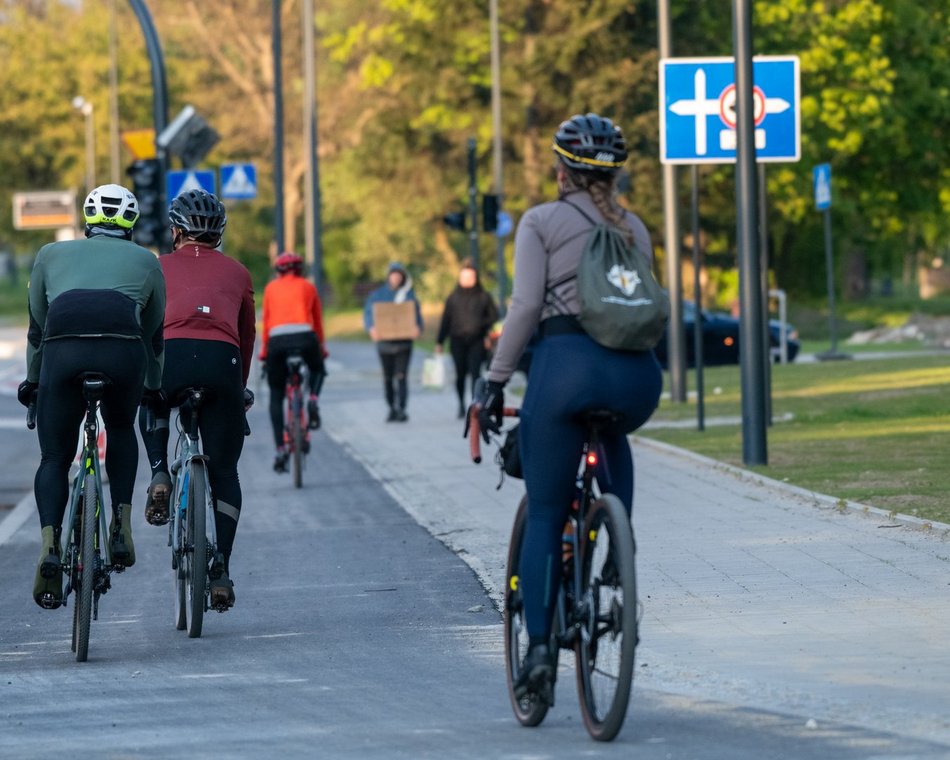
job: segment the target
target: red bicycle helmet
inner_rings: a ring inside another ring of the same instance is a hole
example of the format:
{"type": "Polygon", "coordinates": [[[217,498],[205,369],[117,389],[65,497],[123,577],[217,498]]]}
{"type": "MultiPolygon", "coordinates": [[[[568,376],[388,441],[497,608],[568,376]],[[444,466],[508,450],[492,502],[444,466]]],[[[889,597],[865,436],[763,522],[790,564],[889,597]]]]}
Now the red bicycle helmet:
{"type": "Polygon", "coordinates": [[[293,252],[282,252],[275,260],[274,265],[277,272],[282,274],[293,271],[299,274],[302,272],[304,262],[301,256],[293,252]]]}

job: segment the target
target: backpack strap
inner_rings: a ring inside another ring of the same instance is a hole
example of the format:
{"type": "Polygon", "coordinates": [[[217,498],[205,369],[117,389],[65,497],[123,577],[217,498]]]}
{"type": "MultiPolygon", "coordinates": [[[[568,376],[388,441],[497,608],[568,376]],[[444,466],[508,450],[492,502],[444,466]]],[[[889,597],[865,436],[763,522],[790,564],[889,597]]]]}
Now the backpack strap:
{"type": "Polygon", "coordinates": [[[588,214],[581,208],[576,204],[570,201],[565,198],[559,198],[559,202],[563,202],[577,210],[592,226],[598,226],[599,224],[603,224],[603,222],[597,222],[588,214]]]}

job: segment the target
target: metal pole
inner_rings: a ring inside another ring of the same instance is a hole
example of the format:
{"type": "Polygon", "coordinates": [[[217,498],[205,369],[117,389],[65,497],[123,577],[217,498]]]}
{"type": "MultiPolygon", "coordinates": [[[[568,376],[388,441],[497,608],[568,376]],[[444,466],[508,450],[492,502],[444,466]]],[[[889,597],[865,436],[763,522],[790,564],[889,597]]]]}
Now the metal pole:
{"type": "Polygon", "coordinates": [[[698,165],[692,163],[691,168],[692,189],[691,198],[692,245],[692,260],[694,272],[694,296],[695,308],[694,331],[694,359],[696,378],[697,408],[697,429],[703,432],[705,428],[704,391],[704,378],[702,312],[703,301],[702,297],[701,274],[702,265],[701,261],[699,211],[699,176],[698,165]]]}
{"type": "MultiPolygon", "coordinates": [[[[675,402],[685,402],[687,398],[686,385],[686,347],[683,314],[678,203],[677,198],[677,178],[675,166],[666,163],[662,168],[663,178],[664,243],[666,252],[667,282],[671,311],[667,334],[667,351],[671,400],[675,402]]],[[[660,58],[672,57],[672,25],[670,13],[670,0],[658,0],[658,45],[660,58]]]]}
{"type": "Polygon", "coordinates": [[[823,212],[824,220],[824,240],[829,308],[829,328],[831,341],[830,356],[836,359],[838,354],[837,345],[836,313],[835,302],[834,273],[831,220],[830,208],[825,208],[823,212]]]}
{"type": "Polygon", "coordinates": [[[110,56],[109,79],[109,109],[110,117],[109,121],[110,149],[110,181],[115,184],[120,184],[121,175],[120,171],[119,115],[118,92],[117,33],[117,17],[116,0],[109,0],[109,12],[110,16],[109,33],[109,52],[110,56]]]}
{"type": "MultiPolygon", "coordinates": [[[[504,205],[503,186],[502,123],[500,76],[500,56],[498,0],[490,0],[489,6],[490,26],[492,114],[493,134],[493,159],[494,191],[497,196],[497,207],[500,213],[504,205]]],[[[496,260],[499,315],[504,318],[506,311],[507,277],[505,251],[505,236],[498,235],[496,230],[496,260]]]]}
{"type": "Polygon", "coordinates": [[[284,178],[283,155],[283,121],[282,74],[281,59],[282,55],[281,34],[281,0],[272,0],[272,47],[273,69],[274,111],[274,172],[275,218],[274,222],[275,240],[278,253],[283,252],[285,245],[284,214],[284,178]]]}
{"type": "Polygon", "coordinates": [[[95,133],[94,110],[93,104],[88,101],[84,101],[81,110],[84,116],[85,125],[86,173],[86,180],[87,193],[91,192],[96,186],[96,166],[95,133]]]}
{"type": "Polygon", "coordinates": [[[766,415],[767,425],[772,426],[772,379],[771,334],[769,326],[769,265],[768,242],[767,201],[766,172],[764,163],[758,161],[757,166],[758,173],[757,182],[759,218],[759,245],[762,292],[762,301],[765,312],[761,330],[763,345],[766,415]]]}
{"type": "Polygon", "coordinates": [[[476,173],[476,142],[475,138],[469,138],[467,145],[467,151],[469,186],[469,212],[471,220],[471,226],[469,235],[470,243],[470,253],[476,272],[479,268],[478,216],[476,173]]]}
{"type": "Polygon", "coordinates": [[[737,129],[736,199],[737,207],[737,237],[740,285],[740,364],[743,423],[743,462],[748,465],[767,465],[765,394],[761,333],[763,318],[760,261],[757,253],[756,184],[753,101],[751,0],[733,0],[737,129]]]}
{"type": "Polygon", "coordinates": [[[304,142],[306,153],[305,204],[305,230],[307,259],[312,263],[312,276],[314,284],[322,296],[324,288],[322,273],[322,244],[321,203],[318,158],[317,154],[318,134],[314,37],[314,21],[313,0],[303,0],[303,36],[305,91],[304,96],[304,142]]]}
{"type": "MultiPolygon", "coordinates": [[[[168,122],[168,101],[165,69],[161,45],[150,14],[143,0],[128,0],[138,20],[143,33],[150,61],[153,92],[153,125],[157,136],[164,130],[168,122]]],[[[156,157],[163,180],[160,184],[158,203],[162,233],[158,246],[160,253],[168,253],[172,248],[167,221],[167,209],[165,201],[165,184],[164,179],[168,166],[166,150],[156,145],[156,157]]]]}

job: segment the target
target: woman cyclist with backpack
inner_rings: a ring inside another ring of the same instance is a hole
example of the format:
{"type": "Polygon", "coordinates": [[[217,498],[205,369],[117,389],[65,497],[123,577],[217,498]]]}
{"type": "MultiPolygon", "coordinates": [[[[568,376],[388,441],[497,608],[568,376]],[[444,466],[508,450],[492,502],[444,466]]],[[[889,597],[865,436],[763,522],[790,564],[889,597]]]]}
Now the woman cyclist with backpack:
{"type": "Polygon", "coordinates": [[[604,471],[597,474],[602,488],[618,496],[630,513],[632,507],[634,472],[627,434],[644,424],[657,406],[662,385],[661,371],[652,350],[628,351],[605,347],[589,336],[578,321],[580,310],[576,274],[594,221],[614,226],[641,251],[652,257],[651,237],[641,219],[616,203],[615,180],[628,155],[623,134],[609,119],[591,113],[574,116],[560,125],[554,138],[559,199],[528,209],[518,225],[515,242],[515,267],[512,298],[498,347],[489,369],[480,401],[479,421],[482,432],[499,432],[504,403],[503,390],[531,336],[537,331],[529,382],[521,409],[520,448],[529,508],[520,567],[520,579],[529,638],[528,652],[514,687],[516,696],[553,694],[554,656],[548,644],[561,568],[562,531],[568,516],[586,430],[577,415],[591,409],[610,409],[619,415],[619,422],[602,432],[604,471]]]}

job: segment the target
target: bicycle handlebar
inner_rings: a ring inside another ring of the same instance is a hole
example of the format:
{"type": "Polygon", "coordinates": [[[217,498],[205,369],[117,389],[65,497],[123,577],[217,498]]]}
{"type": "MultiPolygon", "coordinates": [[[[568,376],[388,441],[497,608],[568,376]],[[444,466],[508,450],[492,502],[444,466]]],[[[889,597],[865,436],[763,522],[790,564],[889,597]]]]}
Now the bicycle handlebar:
{"type": "MultiPolygon", "coordinates": [[[[469,414],[468,427],[470,439],[470,452],[472,460],[475,464],[480,464],[482,460],[481,453],[481,434],[478,416],[480,409],[479,404],[472,404],[469,410],[469,414]]],[[[512,407],[503,407],[503,417],[516,417],[520,416],[520,409],[512,407]]]]}

